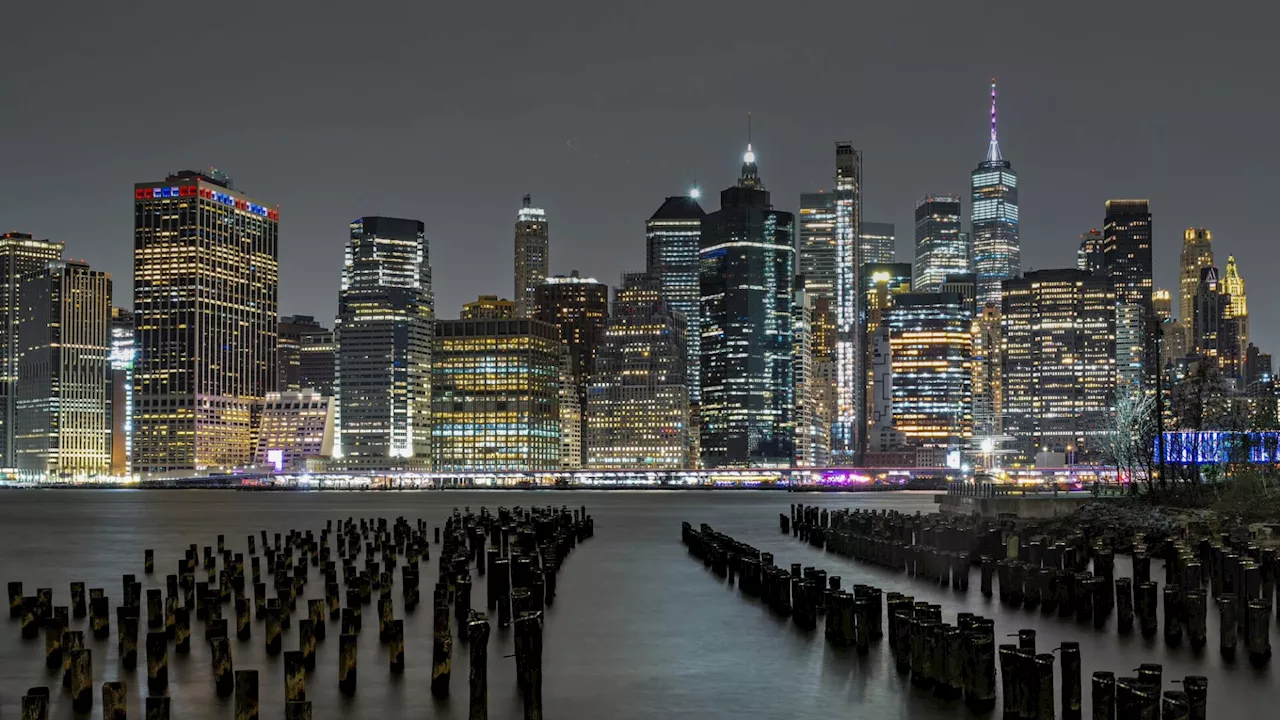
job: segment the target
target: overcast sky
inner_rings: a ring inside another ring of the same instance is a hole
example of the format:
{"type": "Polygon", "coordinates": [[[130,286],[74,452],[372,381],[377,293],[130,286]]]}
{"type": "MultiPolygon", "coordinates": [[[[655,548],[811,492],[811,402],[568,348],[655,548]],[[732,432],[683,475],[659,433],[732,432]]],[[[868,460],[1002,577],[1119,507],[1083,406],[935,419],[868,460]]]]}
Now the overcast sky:
{"type": "Polygon", "coordinates": [[[6,41],[0,68],[0,227],[66,241],[69,254],[113,273],[118,305],[131,305],[132,185],[184,168],[223,168],[243,192],[281,210],[281,312],[311,314],[333,322],[347,223],[364,214],[421,218],[427,225],[439,317],[455,317],[462,303],[482,293],[512,294],[512,226],[524,192],[549,213],[553,273],[580,271],[616,285],[620,273],[644,268],[644,221],[664,198],[699,182],[708,202],[737,176],[750,111],[761,175],[777,207],[795,211],[800,193],[831,186],[836,140],[852,140],[864,153],[864,218],[897,224],[900,261],[911,261],[913,204],[926,192],[967,192],[969,173],[986,152],[988,78],[1000,80],[1001,149],[1019,173],[1024,269],[1073,266],[1080,232],[1101,225],[1107,197],[1149,197],[1154,217],[1157,286],[1174,288],[1182,230],[1191,225],[1211,228],[1220,267],[1234,253],[1247,283],[1253,337],[1266,351],[1280,350],[1280,326],[1269,311],[1280,296],[1276,281],[1277,95],[1274,4],[1257,2],[765,2],[758,0],[619,3],[583,2],[49,2],[9,3],[0,13],[6,41]]]}

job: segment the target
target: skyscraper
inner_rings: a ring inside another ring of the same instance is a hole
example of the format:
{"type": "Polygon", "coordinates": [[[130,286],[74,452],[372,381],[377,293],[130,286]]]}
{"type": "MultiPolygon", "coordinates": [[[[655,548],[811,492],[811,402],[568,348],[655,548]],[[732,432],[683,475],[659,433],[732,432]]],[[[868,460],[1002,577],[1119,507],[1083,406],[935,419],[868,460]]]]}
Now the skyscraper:
{"type": "Polygon", "coordinates": [[[112,372],[111,409],[111,474],[121,476],[130,474],[132,470],[133,424],[134,407],[133,386],[134,366],[136,355],[134,316],[131,311],[121,308],[112,308],[112,319],[110,363],[112,372]]]}
{"type": "Polygon", "coordinates": [[[79,262],[52,262],[46,268],[24,275],[20,295],[23,312],[17,339],[24,351],[19,361],[16,403],[15,454],[20,477],[32,480],[56,479],[61,476],[98,476],[111,472],[111,372],[112,290],[110,276],[79,262]]]}
{"type": "Polygon", "coordinates": [[[325,329],[314,317],[305,315],[293,315],[280,318],[278,329],[277,358],[278,367],[276,385],[279,391],[298,391],[304,387],[301,383],[301,348],[303,335],[326,331],[325,329]]]}
{"type": "Polygon", "coordinates": [[[860,268],[863,264],[861,242],[862,197],[861,186],[862,155],[847,142],[836,142],[836,285],[835,290],[837,397],[836,423],[832,430],[832,453],[837,462],[850,462],[857,459],[858,436],[857,389],[861,379],[858,374],[858,358],[856,345],[859,335],[858,317],[860,268]]]}
{"type": "Polygon", "coordinates": [[[1080,244],[1077,256],[1077,268],[1092,274],[1106,274],[1105,254],[1103,249],[1104,245],[1104,240],[1102,232],[1096,229],[1091,229],[1080,236],[1080,244]]]}
{"type": "Polygon", "coordinates": [[[243,466],[251,461],[254,451],[252,417],[256,406],[275,383],[278,315],[278,213],[233,188],[230,178],[216,170],[208,173],[187,170],[161,181],[135,184],[134,307],[138,355],[135,367],[134,471],[145,473],[243,466]]]}
{"type": "Polygon", "coordinates": [[[805,277],[799,276],[795,284],[795,298],[792,308],[793,337],[792,346],[792,370],[794,386],[795,465],[799,467],[824,467],[829,466],[830,430],[821,411],[822,393],[817,385],[818,379],[815,374],[814,315],[814,299],[806,288],[805,277]]]}
{"type": "Polygon", "coordinates": [[[433,351],[432,449],[434,469],[438,472],[556,470],[561,468],[560,423],[558,408],[559,366],[562,348],[556,326],[534,319],[438,320],[433,351]]]}
{"type": "Polygon", "coordinates": [[[35,239],[29,234],[10,232],[0,234],[0,321],[3,325],[3,354],[0,358],[0,422],[0,468],[13,468],[17,467],[13,449],[16,418],[16,403],[18,364],[22,356],[22,348],[18,340],[22,309],[20,301],[21,278],[27,274],[44,268],[49,262],[62,260],[63,243],[35,239]]]}
{"type": "Polygon", "coordinates": [[[581,391],[589,377],[595,370],[595,359],[609,314],[609,287],[594,278],[583,277],[575,269],[570,275],[548,278],[535,289],[535,317],[557,327],[562,342],[570,352],[572,380],[581,391]]]}
{"type": "Polygon", "coordinates": [[[1155,387],[1160,362],[1155,333],[1158,328],[1152,304],[1153,278],[1152,249],[1152,217],[1147,200],[1108,200],[1106,204],[1103,251],[1107,275],[1114,284],[1117,304],[1135,304],[1142,308],[1143,387],[1149,390],[1155,387]]]}
{"type": "Polygon", "coordinates": [[[1222,277],[1222,291],[1230,296],[1230,302],[1227,308],[1228,319],[1235,324],[1234,332],[1240,348],[1236,358],[1243,358],[1249,345],[1249,319],[1245,283],[1239,272],[1234,256],[1229,256],[1222,277]]]}
{"type": "Polygon", "coordinates": [[[1003,432],[1014,437],[1015,460],[1030,462],[1042,447],[1061,452],[1083,450],[1086,454],[1097,449],[1090,444],[1106,428],[1106,420],[1113,405],[1115,387],[1116,323],[1116,294],[1109,279],[1077,268],[1033,271],[1003,283],[1002,327],[1003,371],[1001,395],[1003,432]]]}
{"type": "Polygon", "coordinates": [[[585,408],[585,440],[586,466],[593,469],[686,468],[693,466],[690,451],[690,411],[688,390],[684,381],[686,323],[684,314],[669,308],[662,296],[661,282],[646,273],[626,274],[613,302],[611,319],[600,346],[594,375],[589,383],[585,408]]]}
{"type": "Polygon", "coordinates": [[[896,231],[894,223],[885,223],[862,221],[861,226],[861,231],[859,244],[861,256],[861,265],[872,264],[890,264],[896,262],[896,231]]]}
{"type": "Polygon", "coordinates": [[[836,298],[837,264],[837,219],[836,194],[829,192],[801,193],[798,221],[798,271],[805,281],[805,290],[817,301],[824,298],[834,307],[836,298]]]}
{"type": "Polygon", "coordinates": [[[987,156],[971,174],[971,188],[973,235],[973,269],[976,275],[976,301],[979,306],[987,304],[998,305],[1001,301],[1001,281],[1018,276],[1020,269],[1019,219],[1017,175],[1012,169],[1011,163],[1002,157],[997,137],[996,84],[993,78],[991,85],[990,135],[987,156]]]}
{"type": "Polygon", "coordinates": [[[424,224],[417,220],[369,216],[350,222],[350,239],[346,248],[335,336],[337,344],[336,376],[335,455],[349,466],[384,468],[402,464],[411,457],[426,462],[430,457],[431,351],[434,329],[432,278],[424,224]]]}
{"type": "Polygon", "coordinates": [[[302,334],[299,349],[299,386],[304,389],[314,389],[320,394],[331,398],[334,394],[337,346],[333,331],[324,329],[302,334]]]}
{"type": "Polygon", "coordinates": [[[532,206],[531,196],[526,194],[523,198],[515,227],[514,254],[514,296],[516,315],[521,318],[532,316],[535,306],[534,289],[545,280],[549,273],[549,229],[545,211],[532,206]]]}
{"type": "Polygon", "coordinates": [[[1202,269],[1215,266],[1211,232],[1205,228],[1187,228],[1184,232],[1184,239],[1180,255],[1179,296],[1179,317],[1185,326],[1190,328],[1194,314],[1195,299],[1200,283],[1202,269]]]}
{"type": "Polygon", "coordinates": [[[927,195],[918,202],[915,211],[915,230],[916,252],[913,273],[913,292],[936,292],[948,274],[970,272],[971,247],[968,236],[961,231],[961,199],[959,195],[945,194],[941,195],[927,195]]]}
{"type": "Polygon", "coordinates": [[[299,392],[269,392],[263,403],[255,459],[256,463],[273,466],[277,472],[284,470],[305,470],[309,460],[329,457],[332,453],[334,438],[336,404],[333,398],[309,388],[299,392]]]}
{"type": "Polygon", "coordinates": [[[701,337],[698,331],[700,306],[699,269],[699,252],[702,218],[706,215],[694,196],[669,196],[646,223],[647,273],[659,282],[663,299],[669,309],[684,314],[687,327],[692,330],[686,335],[686,375],[691,403],[696,404],[700,399],[700,357],[701,337]]]}
{"type": "Polygon", "coordinates": [[[794,277],[794,215],[773,209],[769,194],[761,184],[754,151],[748,143],[738,184],[721,191],[721,208],[703,218],[700,255],[702,360],[701,447],[704,467],[791,465],[793,454],[793,410],[791,361],[792,327],[791,309],[794,277]]]}
{"type": "Polygon", "coordinates": [[[911,292],[896,295],[885,316],[891,350],[892,376],[892,413],[894,429],[903,435],[908,446],[959,451],[964,448],[972,434],[972,355],[971,314],[967,301],[955,294],[911,292]]]}
{"type": "Polygon", "coordinates": [[[1217,267],[1201,269],[1201,277],[1193,308],[1193,337],[1192,352],[1199,357],[1215,362],[1224,378],[1237,378],[1240,366],[1240,348],[1237,336],[1238,326],[1232,314],[1232,296],[1225,291],[1217,267]]]}
{"type": "Polygon", "coordinates": [[[459,317],[465,320],[498,319],[511,319],[515,317],[515,302],[505,299],[499,299],[497,295],[480,295],[477,300],[464,305],[459,317]]]}
{"type": "Polygon", "coordinates": [[[858,391],[858,405],[864,429],[860,436],[860,453],[884,450],[893,443],[887,440],[892,429],[892,371],[888,330],[885,324],[885,316],[898,295],[911,292],[912,268],[910,263],[869,264],[862,265],[861,274],[862,301],[859,308],[861,329],[859,373],[863,380],[858,391]]]}

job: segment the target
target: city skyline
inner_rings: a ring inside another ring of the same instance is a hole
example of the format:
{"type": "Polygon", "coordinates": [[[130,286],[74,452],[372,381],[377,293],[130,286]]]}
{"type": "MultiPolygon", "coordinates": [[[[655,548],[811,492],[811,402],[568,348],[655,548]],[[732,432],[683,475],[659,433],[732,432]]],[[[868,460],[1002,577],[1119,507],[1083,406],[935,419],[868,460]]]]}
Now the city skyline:
{"type": "MultiPolygon", "coordinates": [[[[0,71],[16,106],[39,110],[0,116],[7,157],[8,174],[0,181],[0,228],[66,242],[69,257],[85,259],[115,278],[117,305],[128,307],[130,223],[119,188],[184,167],[223,166],[249,190],[281,205],[282,314],[309,314],[331,325],[346,223],[365,214],[432,218],[441,317],[451,317],[479,292],[507,294],[511,269],[472,262],[473,257],[508,257],[511,219],[524,193],[532,193],[556,222],[551,274],[577,269],[612,284],[644,261],[639,224],[663,197],[681,194],[695,181],[706,190],[731,183],[745,134],[745,113],[754,112],[754,139],[780,210],[797,211],[800,193],[830,187],[829,142],[846,137],[864,152],[864,216],[898,226],[900,258],[906,258],[912,205],[925,192],[964,194],[988,124],[984,92],[991,76],[1000,78],[1001,145],[1026,183],[1021,199],[1023,269],[1070,267],[1079,232],[1102,224],[1100,205],[1107,198],[1148,197],[1155,217],[1156,286],[1174,288],[1182,229],[1210,226],[1220,252],[1258,263],[1271,261],[1263,200],[1274,141],[1265,131],[1266,97],[1233,89],[1261,80],[1260,46],[1244,37],[1256,30],[1232,28],[1236,41],[1223,41],[1225,21],[1206,13],[1162,7],[1159,30],[1136,44],[1120,28],[1147,15],[1134,8],[1112,8],[1102,24],[1089,3],[1051,11],[1052,38],[999,13],[977,15],[946,7],[919,24],[904,8],[859,9],[861,24],[917,28],[930,37],[925,54],[909,62],[871,63],[869,59],[892,57],[892,33],[874,35],[841,64],[832,62],[835,44],[822,42],[855,9],[831,7],[832,21],[801,48],[773,50],[765,77],[804,95],[837,79],[838,67],[856,67],[840,83],[852,89],[814,114],[763,107],[755,84],[733,79],[719,62],[734,40],[704,38],[691,28],[721,22],[727,36],[749,37],[755,6],[748,2],[729,18],[699,7],[674,34],[658,33],[681,51],[663,54],[630,39],[609,48],[618,61],[595,67],[565,64],[579,54],[603,51],[570,8],[551,8],[530,19],[491,18],[484,38],[463,17],[421,63],[395,63],[395,43],[364,57],[325,56],[321,46],[336,47],[361,21],[312,28],[306,49],[284,10],[271,8],[261,18],[289,28],[275,45],[229,61],[228,71],[257,78],[243,89],[258,111],[247,118],[209,109],[206,133],[178,131],[177,68],[165,67],[160,49],[142,41],[156,26],[145,14],[86,10],[103,21],[89,38],[87,21],[53,44],[70,52],[45,54],[48,9],[21,7],[15,21],[33,30],[17,38],[14,51],[45,60],[0,71]],[[510,79],[502,72],[511,51],[483,58],[476,68],[426,77],[426,68],[451,54],[484,56],[514,34],[532,29],[561,44],[510,79]],[[375,90],[414,86],[402,113],[370,120],[346,121],[326,90],[375,76],[375,90]],[[1148,102],[1125,113],[1092,112],[1116,72],[1148,78],[1148,102]],[[1082,58],[1050,84],[1039,81],[1067,47],[1108,43],[1118,49],[1107,57],[1082,58]],[[977,24],[1010,40],[1005,61],[970,55],[962,51],[977,24]],[[1224,83],[1180,49],[1190,42],[1232,67],[1238,82],[1224,83]],[[154,100],[146,110],[126,99],[145,75],[154,100]],[[1218,168],[1234,177],[1229,185],[1184,171],[1189,166],[1218,168]],[[479,122],[498,102],[519,111],[479,122]],[[75,89],[93,92],[94,112],[86,114],[75,89]],[[57,211],[54,198],[76,196],[74,210],[57,211]],[[280,82],[291,70],[306,66],[299,82],[280,82]]],[[[1280,346],[1280,328],[1255,317],[1251,334],[1262,347],[1280,346]]],[[[1260,307],[1271,305],[1277,291],[1261,284],[1252,291],[1260,307]]],[[[657,21],[638,17],[638,36],[657,21]]],[[[232,40],[248,30],[224,28],[232,40]]]]}

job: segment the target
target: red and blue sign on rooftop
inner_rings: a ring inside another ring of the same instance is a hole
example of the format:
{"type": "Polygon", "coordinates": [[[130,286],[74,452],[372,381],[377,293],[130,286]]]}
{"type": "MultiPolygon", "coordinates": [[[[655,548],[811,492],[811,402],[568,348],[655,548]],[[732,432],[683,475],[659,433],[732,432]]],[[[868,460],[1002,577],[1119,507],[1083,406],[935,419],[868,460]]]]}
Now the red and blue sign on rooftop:
{"type": "Polygon", "coordinates": [[[182,198],[202,198],[243,211],[255,214],[276,221],[280,220],[278,210],[273,210],[208,188],[204,188],[194,185],[147,188],[139,188],[135,190],[135,200],[182,198]]]}

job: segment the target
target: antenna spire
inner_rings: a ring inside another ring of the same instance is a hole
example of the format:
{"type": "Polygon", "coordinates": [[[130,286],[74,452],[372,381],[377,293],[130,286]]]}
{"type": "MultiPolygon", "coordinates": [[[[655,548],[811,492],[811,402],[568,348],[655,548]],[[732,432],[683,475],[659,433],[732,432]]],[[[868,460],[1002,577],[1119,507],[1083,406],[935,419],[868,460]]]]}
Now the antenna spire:
{"type": "Polygon", "coordinates": [[[990,163],[998,163],[1002,161],[1002,157],[999,148],[997,128],[997,91],[996,80],[993,76],[991,80],[990,91],[991,106],[990,117],[990,134],[988,154],[986,160],[990,163]]]}

